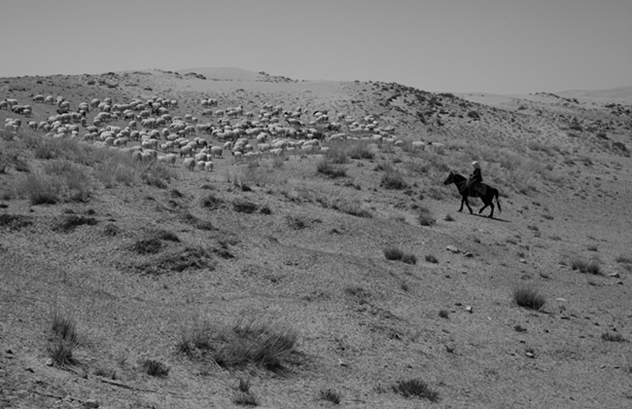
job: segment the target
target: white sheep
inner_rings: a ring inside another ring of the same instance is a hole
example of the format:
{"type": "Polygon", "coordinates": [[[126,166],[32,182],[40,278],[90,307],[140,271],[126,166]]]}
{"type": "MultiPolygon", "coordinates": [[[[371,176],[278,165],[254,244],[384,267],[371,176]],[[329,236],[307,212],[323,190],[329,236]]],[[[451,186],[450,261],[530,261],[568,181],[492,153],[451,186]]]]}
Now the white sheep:
{"type": "Polygon", "coordinates": [[[194,158],[185,158],[183,162],[183,166],[187,169],[191,171],[194,171],[196,166],[196,162],[194,158]]]}

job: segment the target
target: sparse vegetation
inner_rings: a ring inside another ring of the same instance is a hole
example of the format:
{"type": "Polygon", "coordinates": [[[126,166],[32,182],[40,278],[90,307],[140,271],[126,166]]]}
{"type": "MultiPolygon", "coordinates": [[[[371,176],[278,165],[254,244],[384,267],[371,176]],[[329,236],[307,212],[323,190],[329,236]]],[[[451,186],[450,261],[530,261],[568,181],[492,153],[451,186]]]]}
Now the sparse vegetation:
{"type": "Polygon", "coordinates": [[[395,392],[400,394],[406,398],[413,397],[426,399],[432,402],[438,402],[439,396],[438,392],[434,391],[426,382],[420,379],[414,378],[412,379],[402,380],[393,385],[392,388],[395,392]]]}
{"type": "Polygon", "coordinates": [[[436,223],[436,219],[431,214],[430,210],[424,207],[420,207],[417,211],[418,211],[418,215],[417,217],[420,224],[420,225],[425,226],[430,226],[436,223]]]}
{"type": "Polygon", "coordinates": [[[513,298],[515,303],[520,306],[525,308],[534,310],[538,311],[545,305],[546,301],[545,297],[536,289],[531,286],[527,285],[518,285],[513,291],[513,298]]]}
{"type": "Polygon", "coordinates": [[[416,264],[417,260],[416,256],[404,252],[400,249],[396,247],[391,246],[384,249],[383,251],[384,255],[387,260],[400,261],[409,264],[416,264]]]}
{"type": "Polygon", "coordinates": [[[341,400],[341,397],[339,392],[335,390],[328,388],[329,389],[324,389],[320,390],[319,396],[321,400],[323,400],[331,402],[335,404],[340,404],[341,400]]]}
{"type": "Polygon", "coordinates": [[[572,259],[570,264],[572,270],[576,270],[580,272],[580,273],[598,275],[604,275],[601,269],[599,262],[595,260],[587,261],[583,259],[579,258],[572,259]]]}
{"type": "Polygon", "coordinates": [[[167,365],[162,362],[158,360],[152,359],[145,359],[140,362],[140,364],[145,373],[151,376],[158,377],[166,377],[171,369],[167,365]]]}
{"type": "Polygon", "coordinates": [[[439,262],[437,258],[433,255],[426,255],[425,258],[426,261],[430,263],[437,264],[439,262]]]}
{"type": "Polygon", "coordinates": [[[73,353],[78,344],[78,337],[76,331],[76,324],[74,319],[56,309],[52,316],[51,329],[53,336],[47,347],[47,352],[54,365],[61,366],[61,367],[74,364],[76,361],[74,358],[73,353]]]}
{"type": "Polygon", "coordinates": [[[395,190],[399,190],[408,188],[408,184],[405,180],[402,174],[399,171],[393,170],[392,171],[388,171],[383,174],[381,181],[381,186],[387,189],[395,190]]]}
{"type": "Polygon", "coordinates": [[[242,368],[250,364],[258,366],[271,371],[281,373],[287,370],[287,363],[292,363],[296,358],[296,346],[298,335],[294,330],[282,323],[249,318],[243,318],[233,327],[214,326],[207,322],[198,323],[184,335],[177,345],[178,352],[192,358],[205,360],[209,358],[222,367],[229,368],[242,368]]]}
{"type": "Polygon", "coordinates": [[[606,332],[601,335],[602,340],[606,341],[607,342],[620,342],[618,343],[624,342],[628,342],[621,334],[617,333],[606,332]]]}
{"type": "Polygon", "coordinates": [[[345,168],[344,168],[339,165],[335,165],[326,158],[319,160],[317,166],[317,172],[331,178],[338,178],[346,176],[346,172],[345,168]]]}

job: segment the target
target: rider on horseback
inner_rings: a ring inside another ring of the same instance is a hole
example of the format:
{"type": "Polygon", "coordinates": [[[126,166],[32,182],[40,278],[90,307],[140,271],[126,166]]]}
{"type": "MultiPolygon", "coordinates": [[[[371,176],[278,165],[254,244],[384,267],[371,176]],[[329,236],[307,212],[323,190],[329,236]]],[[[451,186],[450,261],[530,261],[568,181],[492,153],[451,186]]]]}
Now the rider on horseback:
{"type": "Polygon", "coordinates": [[[478,162],[474,161],[472,165],[474,169],[467,182],[467,186],[469,190],[470,196],[484,196],[486,192],[486,186],[481,182],[483,181],[480,166],[478,162]]]}

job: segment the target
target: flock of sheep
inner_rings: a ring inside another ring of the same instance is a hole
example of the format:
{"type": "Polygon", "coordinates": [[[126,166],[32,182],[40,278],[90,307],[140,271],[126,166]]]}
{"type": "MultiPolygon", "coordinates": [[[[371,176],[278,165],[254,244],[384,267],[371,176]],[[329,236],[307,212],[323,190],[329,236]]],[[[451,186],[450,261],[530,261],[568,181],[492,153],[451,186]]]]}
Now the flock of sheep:
{"type": "MultiPolygon", "coordinates": [[[[80,102],[73,108],[72,103],[62,97],[35,95],[32,99],[32,104],[21,104],[15,99],[0,100],[0,109],[4,109],[28,119],[32,117],[37,104],[48,104],[55,107],[57,114],[40,121],[28,120],[27,125],[32,131],[41,132],[51,138],[77,138],[98,147],[120,149],[128,152],[135,159],[141,161],[158,161],[175,167],[180,159],[182,166],[190,170],[213,170],[213,158],[224,158],[224,153],[229,152],[238,164],[243,159],[265,155],[278,155],[297,150],[304,153],[325,152],[329,149],[322,143],[349,138],[367,138],[377,142],[390,142],[398,145],[404,142],[394,137],[395,127],[380,127],[377,120],[370,114],[356,121],[342,113],[335,114],[335,120],[331,119],[327,110],[320,110],[310,113],[299,107],[288,111],[280,106],[266,103],[256,111],[245,111],[242,106],[220,108],[217,99],[205,98],[199,101],[201,116],[209,119],[203,122],[192,113],[177,115],[171,112],[180,108],[177,100],[155,96],[145,99],[138,98],[125,102],[116,102],[111,98],[93,99],[89,102],[80,102]]],[[[5,135],[14,135],[22,125],[22,118],[8,118],[5,122],[5,135]]]]}

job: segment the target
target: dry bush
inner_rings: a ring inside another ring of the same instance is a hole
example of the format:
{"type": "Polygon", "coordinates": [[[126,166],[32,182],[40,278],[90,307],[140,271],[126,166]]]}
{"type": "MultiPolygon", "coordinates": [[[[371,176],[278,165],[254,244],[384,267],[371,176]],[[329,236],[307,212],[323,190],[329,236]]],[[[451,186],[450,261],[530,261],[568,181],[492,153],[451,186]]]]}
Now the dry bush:
{"type": "Polygon", "coordinates": [[[409,186],[404,177],[400,172],[396,170],[391,170],[393,171],[388,171],[383,174],[381,180],[380,186],[386,189],[393,190],[399,190],[408,188],[409,186]]]}
{"type": "Polygon", "coordinates": [[[405,397],[414,397],[426,399],[432,402],[436,402],[439,398],[439,394],[435,391],[429,387],[427,383],[420,379],[413,378],[413,379],[402,380],[391,386],[395,392],[400,394],[405,397]]]}
{"type": "Polygon", "coordinates": [[[345,168],[341,166],[332,164],[327,158],[323,158],[317,162],[317,172],[326,176],[330,178],[336,178],[343,177],[347,176],[345,168]]]}
{"type": "Polygon", "coordinates": [[[335,390],[331,389],[327,388],[329,389],[324,389],[319,391],[319,396],[321,400],[328,401],[335,404],[340,404],[341,400],[341,397],[339,392],[335,390]]]}
{"type": "Polygon", "coordinates": [[[390,247],[384,248],[383,252],[386,259],[389,260],[401,261],[407,264],[411,264],[413,265],[417,263],[417,259],[415,255],[405,253],[400,249],[396,247],[390,247]]]}
{"type": "Polygon", "coordinates": [[[513,299],[516,304],[522,307],[538,311],[543,307],[546,302],[546,298],[536,289],[531,286],[527,285],[518,285],[513,291],[513,299]]]}
{"type": "Polygon", "coordinates": [[[585,273],[596,275],[601,275],[599,276],[605,275],[601,269],[599,262],[596,260],[587,261],[581,258],[575,258],[571,260],[570,266],[572,270],[576,270],[582,273],[587,274],[585,273]]]}
{"type": "Polygon", "coordinates": [[[207,321],[197,321],[192,328],[186,331],[176,347],[177,351],[193,359],[210,360],[225,368],[240,368],[252,364],[274,372],[285,372],[287,363],[292,363],[296,354],[295,348],[298,336],[294,330],[279,322],[273,322],[250,318],[242,318],[233,326],[212,325],[207,321]]]}
{"type": "Polygon", "coordinates": [[[154,359],[145,359],[140,362],[140,366],[148,375],[156,377],[166,377],[171,369],[162,362],[154,359]]]}
{"type": "Polygon", "coordinates": [[[98,220],[96,218],[92,217],[71,214],[62,216],[53,226],[53,230],[67,233],[73,231],[77,226],[86,225],[93,226],[98,224],[98,220]]]}
{"type": "Polygon", "coordinates": [[[430,210],[424,207],[420,207],[417,211],[418,211],[418,215],[417,218],[421,226],[430,226],[436,223],[436,219],[431,214],[430,210]]]}
{"type": "Polygon", "coordinates": [[[603,341],[610,342],[628,342],[621,334],[617,333],[616,333],[604,332],[601,337],[603,341]]]}
{"type": "Polygon", "coordinates": [[[53,336],[47,347],[47,352],[54,365],[60,366],[73,365],[76,361],[73,356],[73,353],[78,344],[78,338],[76,330],[76,324],[73,318],[55,309],[52,316],[51,329],[53,336]]]}

